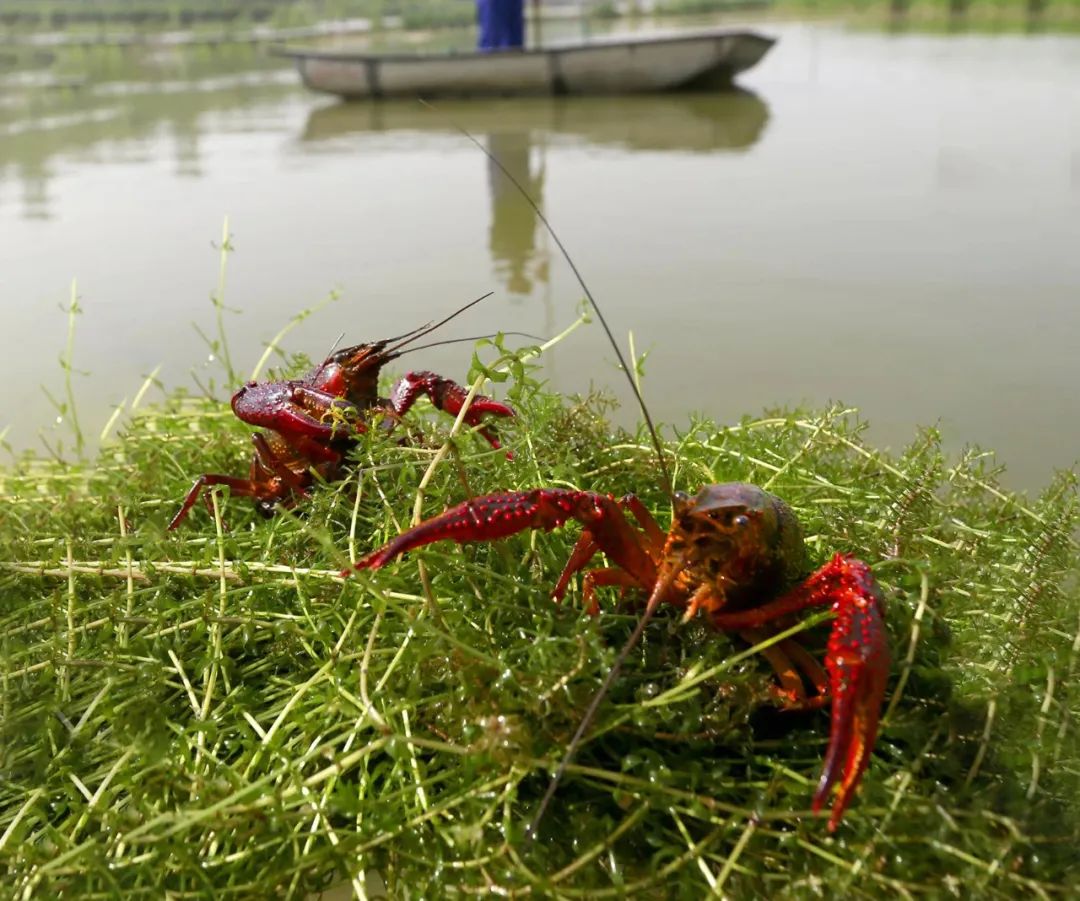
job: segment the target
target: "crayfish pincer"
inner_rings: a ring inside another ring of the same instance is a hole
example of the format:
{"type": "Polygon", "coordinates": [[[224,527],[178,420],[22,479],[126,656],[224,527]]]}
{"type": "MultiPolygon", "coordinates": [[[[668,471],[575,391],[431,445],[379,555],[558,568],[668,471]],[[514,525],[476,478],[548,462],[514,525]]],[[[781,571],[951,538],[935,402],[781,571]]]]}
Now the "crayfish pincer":
{"type": "MultiPolygon", "coordinates": [[[[253,434],[254,453],[247,478],[215,474],[199,475],[167,528],[172,531],[182,523],[206,486],[227,485],[233,495],[252,497],[260,514],[270,516],[276,507],[292,508],[319,481],[333,481],[343,477],[348,453],[356,444],[358,435],[366,430],[371,412],[382,412],[391,425],[405,415],[419,397],[426,394],[436,409],[457,417],[468,394],[458,383],[428,371],[411,371],[395,384],[388,399],[379,397],[378,382],[382,366],[402,355],[404,347],[490,295],[484,295],[438,323],[426,325],[400,337],[347,347],[332,354],[305,377],[293,380],[248,382],[233,394],[231,405],[237,418],[267,431],[253,434]]],[[[495,449],[502,447],[495,432],[484,420],[487,415],[511,417],[515,414],[509,406],[477,394],[465,414],[464,422],[475,429],[495,449]]]]}
{"type": "Polygon", "coordinates": [[[573,518],[583,529],[553,590],[555,600],[563,599],[573,575],[584,569],[599,551],[614,565],[583,572],[582,600],[591,613],[599,611],[594,592],[605,585],[648,592],[647,614],[662,602],[682,609],[687,620],[701,613],[718,629],[735,633],[752,645],[765,642],[790,615],[807,608],[831,606],[834,617],[823,668],[795,638],[785,638],[761,650],[777,675],[777,701],[787,709],[814,709],[832,701],[829,745],[811,807],[818,813],[836,788],[828,828],[835,831],[868,765],[875,740],[890,664],[881,593],[867,563],[839,553],[807,577],[802,529],[785,501],[749,483],[707,485],[695,496],[675,493],[672,527],[666,534],[641,502],[633,494],[620,499],[588,491],[539,489],[492,494],[471,499],[415,526],[357,562],[355,570],[377,569],[411,550],[445,539],[461,542],[488,541],[533,529],[552,530],[573,518]]]}

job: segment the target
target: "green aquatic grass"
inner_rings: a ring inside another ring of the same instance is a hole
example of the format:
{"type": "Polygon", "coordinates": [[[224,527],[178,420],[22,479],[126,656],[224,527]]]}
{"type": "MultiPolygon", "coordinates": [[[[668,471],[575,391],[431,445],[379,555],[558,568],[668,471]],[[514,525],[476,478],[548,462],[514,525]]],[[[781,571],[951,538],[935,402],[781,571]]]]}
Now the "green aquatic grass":
{"type": "MultiPolygon", "coordinates": [[[[452,439],[446,417],[418,414],[393,434],[374,429],[357,450],[353,477],[319,489],[297,514],[261,520],[246,500],[215,496],[213,517],[200,505],[177,534],[163,531],[196,473],[247,471],[250,431],[220,402],[177,395],[136,414],[90,464],[26,458],[0,472],[0,882],[7,897],[304,897],[344,882],[358,895],[406,898],[497,893],[540,897],[869,896],[1064,894],[1077,884],[1080,831],[1080,620],[1076,478],[1064,472],[1031,501],[998,486],[991,457],[974,450],[946,460],[934,432],[920,433],[902,454],[886,455],[865,444],[857,413],[845,408],[771,413],[726,427],[702,420],[667,431],[677,488],[728,480],[751,480],[787,498],[803,520],[815,563],[842,549],[872,561],[885,593],[893,659],[884,726],[861,791],[835,837],[807,810],[829,730],[826,714],[784,715],[769,705],[769,667],[738,640],[662,610],[629,660],[532,844],[522,833],[585,707],[636,620],[636,605],[609,592],[598,619],[581,614],[576,591],[561,608],[548,595],[578,531],[572,527],[486,545],[436,545],[376,573],[342,581],[338,569],[408,525],[422,480],[427,515],[471,494],[515,487],[569,486],[640,495],[663,523],[668,510],[648,438],[612,429],[604,397],[554,397],[519,364],[501,388],[521,414],[505,431],[513,462],[467,433],[452,439]]],[[[807,641],[820,649],[828,626],[812,616],[807,641]]]]}

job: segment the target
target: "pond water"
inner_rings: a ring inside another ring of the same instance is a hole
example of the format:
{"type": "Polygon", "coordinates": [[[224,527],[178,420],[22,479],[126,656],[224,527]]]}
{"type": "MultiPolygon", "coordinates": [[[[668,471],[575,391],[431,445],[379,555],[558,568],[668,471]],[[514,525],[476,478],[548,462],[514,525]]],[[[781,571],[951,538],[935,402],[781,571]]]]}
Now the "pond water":
{"type": "MultiPolygon", "coordinates": [[[[550,335],[574,319],[582,292],[530,210],[452,123],[465,127],[529,184],[619,333],[649,352],[643,389],[656,417],[680,424],[694,410],[724,422],[774,406],[843,400],[862,409],[878,445],[900,447],[914,438],[917,425],[940,425],[951,448],[974,443],[997,449],[1013,487],[1035,490],[1080,454],[1080,37],[888,34],[828,24],[764,22],[758,28],[780,39],[764,62],[741,79],[743,92],[725,95],[443,103],[435,114],[412,103],[345,105],[304,92],[292,72],[249,51],[139,60],[157,75],[132,79],[124,61],[86,59],[91,78],[81,89],[8,89],[0,102],[0,378],[4,386],[0,425],[13,448],[32,447],[57,418],[39,386],[60,393],[70,281],[76,277],[81,307],[73,354],[80,419],[93,434],[154,368],[167,388],[221,375],[193,324],[212,334],[220,234],[227,213],[235,251],[228,260],[225,295],[229,350],[239,372],[249,372],[270,338],[296,313],[338,289],[341,298],[288,334],[286,348],[321,358],[339,335],[351,343],[404,332],[492,289],[495,295],[445,331],[447,337],[503,329],[550,335]]],[[[561,392],[603,387],[629,398],[600,330],[593,325],[553,350],[545,374],[561,392]]],[[[425,351],[400,363],[463,376],[472,350],[461,345],[425,351]]]]}

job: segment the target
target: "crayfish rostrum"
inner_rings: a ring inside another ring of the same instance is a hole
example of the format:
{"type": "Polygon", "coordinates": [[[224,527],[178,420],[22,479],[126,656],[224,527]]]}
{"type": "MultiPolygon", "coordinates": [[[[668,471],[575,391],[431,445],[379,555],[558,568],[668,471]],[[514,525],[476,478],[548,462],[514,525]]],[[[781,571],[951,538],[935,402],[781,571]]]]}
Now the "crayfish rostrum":
{"type": "Polygon", "coordinates": [[[631,494],[619,500],[596,492],[552,488],[492,494],[471,499],[415,526],[357,562],[355,570],[378,569],[404,553],[445,538],[459,542],[488,541],[532,529],[551,530],[574,518],[584,527],[552,592],[561,601],[574,574],[584,569],[599,551],[615,565],[583,572],[582,600],[591,613],[598,612],[595,589],[606,586],[648,592],[647,614],[662,602],[682,609],[687,620],[701,613],[719,630],[734,632],[753,645],[761,643],[803,608],[831,606],[835,615],[823,667],[792,637],[766,646],[762,652],[778,676],[778,701],[788,709],[817,708],[832,700],[830,741],[813,801],[814,812],[820,810],[838,784],[829,822],[830,832],[837,827],[870,760],[889,670],[889,652],[882,617],[883,598],[868,565],[841,553],[805,578],[805,554],[801,528],[790,507],[779,498],[749,483],[707,485],[695,496],[675,493],[673,523],[666,535],[640,500],[631,494]],[[814,690],[807,693],[804,677],[814,690]]]}
{"type": "MultiPolygon", "coordinates": [[[[233,495],[252,497],[259,512],[269,517],[277,506],[292,508],[317,481],[333,481],[342,477],[348,453],[367,426],[367,417],[373,412],[383,412],[389,425],[401,418],[421,395],[427,395],[436,408],[456,417],[468,393],[460,384],[428,371],[409,372],[393,386],[388,399],[378,396],[378,383],[381,367],[401,355],[403,347],[447,321],[427,325],[404,335],[338,350],[302,379],[275,381],[248,381],[232,397],[231,406],[238,419],[267,431],[253,434],[254,453],[248,478],[206,473],[196,479],[167,529],[173,530],[184,520],[206,486],[227,485],[233,495]]],[[[494,429],[482,422],[485,415],[509,417],[515,414],[509,406],[477,394],[466,413],[464,423],[473,426],[496,449],[501,446],[494,429]]]]}

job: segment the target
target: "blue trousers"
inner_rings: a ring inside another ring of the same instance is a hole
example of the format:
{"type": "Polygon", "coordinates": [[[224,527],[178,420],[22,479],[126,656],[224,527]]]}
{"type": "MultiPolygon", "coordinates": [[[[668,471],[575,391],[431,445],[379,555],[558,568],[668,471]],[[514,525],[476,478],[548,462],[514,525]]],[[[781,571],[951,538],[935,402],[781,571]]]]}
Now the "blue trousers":
{"type": "Polygon", "coordinates": [[[524,18],[524,0],[477,0],[477,12],[479,29],[478,40],[478,50],[485,51],[518,48],[523,47],[525,39],[524,18]]]}

